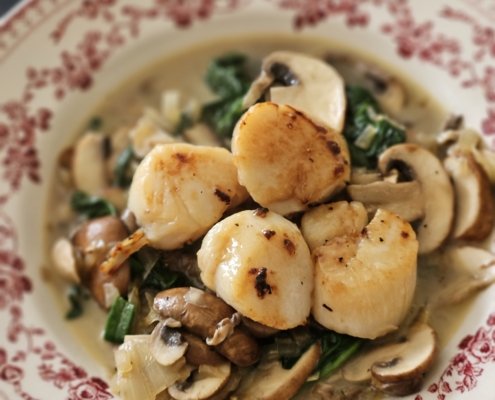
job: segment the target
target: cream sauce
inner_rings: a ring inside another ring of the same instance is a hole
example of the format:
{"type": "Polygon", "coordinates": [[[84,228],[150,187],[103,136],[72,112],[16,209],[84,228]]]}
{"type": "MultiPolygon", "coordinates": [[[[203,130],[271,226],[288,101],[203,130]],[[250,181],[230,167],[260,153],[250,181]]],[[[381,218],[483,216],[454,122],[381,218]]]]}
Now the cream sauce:
{"type": "MultiPolygon", "coordinates": [[[[315,55],[326,59],[331,58],[335,60],[335,67],[352,83],[359,83],[361,78],[355,71],[349,69],[349,60],[357,60],[374,65],[391,75],[395,76],[404,87],[406,92],[406,103],[404,109],[397,118],[408,127],[411,133],[410,139],[419,141],[422,136],[433,139],[435,133],[439,132],[448,115],[444,109],[421,87],[389,66],[367,54],[357,54],[351,50],[325,40],[301,36],[273,36],[268,40],[264,37],[250,36],[209,43],[168,56],[132,77],[108,96],[94,111],[94,115],[102,116],[104,121],[103,130],[109,134],[117,131],[123,126],[131,127],[142,114],[144,108],[151,107],[158,108],[162,91],[170,89],[178,89],[185,99],[195,98],[203,102],[212,98],[203,81],[203,76],[209,62],[215,57],[230,51],[237,51],[249,56],[254,77],[259,69],[260,60],[273,50],[293,50],[315,55]]],[[[111,346],[101,340],[101,335],[106,315],[95,304],[87,305],[85,314],[78,320],[67,322],[67,329],[95,358],[98,363],[113,371],[113,364],[111,346]]],[[[50,218],[47,223],[49,233],[47,243],[49,247],[60,234],[67,234],[68,222],[75,217],[68,208],[67,188],[57,172],[54,195],[49,204],[50,210],[59,210],[57,215],[46,213],[50,218]]],[[[439,335],[441,346],[445,345],[461,323],[464,316],[470,310],[470,301],[455,307],[435,310],[431,316],[431,322],[439,335]]],[[[419,272],[417,294],[413,311],[417,312],[423,307],[428,295],[440,287],[441,283],[434,268],[425,258],[419,267],[419,272]]],[[[60,301],[65,285],[56,279],[51,279],[54,283],[56,302],[61,305],[59,314],[63,315],[68,307],[67,300],[60,301]]]]}

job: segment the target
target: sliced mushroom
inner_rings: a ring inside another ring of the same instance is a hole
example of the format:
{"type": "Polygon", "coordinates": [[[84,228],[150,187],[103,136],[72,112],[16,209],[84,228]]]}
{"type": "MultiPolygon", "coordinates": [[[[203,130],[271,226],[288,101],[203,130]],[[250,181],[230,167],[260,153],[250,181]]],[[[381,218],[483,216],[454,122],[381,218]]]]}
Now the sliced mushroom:
{"type": "Polygon", "coordinates": [[[194,366],[207,365],[219,365],[225,363],[225,359],[211,347],[206,344],[204,340],[197,336],[193,334],[187,332],[183,332],[182,335],[188,346],[185,356],[188,363],[194,366]]]}
{"type": "Polygon", "coordinates": [[[351,202],[341,201],[318,206],[307,211],[304,215],[301,221],[301,231],[311,251],[327,243],[334,238],[345,235],[351,235],[360,233],[369,220],[364,205],[358,202],[351,202]]]}
{"type": "Polygon", "coordinates": [[[432,299],[429,302],[434,306],[439,306],[455,304],[464,300],[474,293],[486,287],[495,282],[495,255],[488,251],[479,248],[468,246],[457,246],[446,249],[442,256],[442,260],[439,264],[444,273],[440,274],[443,278],[441,284],[442,289],[431,294],[432,299]]]}
{"type": "Polygon", "coordinates": [[[80,283],[80,277],[77,269],[77,265],[75,257],[74,250],[72,243],[68,239],[62,238],[57,240],[53,246],[52,251],[52,259],[55,267],[59,275],[65,279],[70,282],[76,283],[80,283]]]}
{"type": "Polygon", "coordinates": [[[106,216],[88,221],[81,225],[74,235],[72,241],[76,250],[81,254],[83,261],[80,270],[83,281],[100,305],[105,308],[107,307],[106,301],[105,288],[105,283],[111,283],[122,295],[127,293],[130,277],[130,268],[127,262],[123,262],[115,272],[105,272],[100,269],[100,265],[105,259],[109,251],[114,244],[126,237],[128,233],[126,228],[122,221],[116,217],[110,216],[106,216]]]}
{"type": "Polygon", "coordinates": [[[190,377],[186,381],[177,383],[167,389],[169,393],[175,400],[189,400],[193,399],[198,400],[207,399],[214,395],[224,387],[228,382],[231,371],[231,364],[227,362],[220,365],[213,366],[209,365],[200,365],[198,369],[192,373],[190,377]]]}
{"type": "Polygon", "coordinates": [[[423,322],[417,322],[410,328],[405,340],[400,342],[381,346],[359,355],[344,366],[342,372],[343,377],[350,382],[362,382],[371,381],[373,386],[387,393],[401,396],[413,393],[421,386],[424,375],[434,362],[437,350],[437,340],[436,335],[432,328],[423,322]]]}
{"type": "MultiPolygon", "coordinates": [[[[232,317],[235,311],[220,299],[214,295],[195,288],[173,288],[158,293],[154,300],[154,308],[164,318],[170,317],[180,321],[183,327],[189,331],[205,339],[214,335],[218,323],[223,319],[232,317]]],[[[255,340],[242,329],[236,327],[231,335],[218,345],[214,349],[238,366],[249,366],[259,360],[260,350],[255,340]]]]}
{"type": "Polygon", "coordinates": [[[150,352],[151,344],[151,335],[126,335],[124,342],[114,353],[115,358],[116,374],[112,382],[112,390],[123,399],[128,399],[149,400],[154,399],[159,394],[175,383],[184,380],[190,375],[191,367],[186,364],[184,358],[179,359],[176,363],[166,366],[159,364],[150,352]]]}
{"type": "Polygon", "coordinates": [[[259,338],[265,338],[270,337],[274,335],[280,331],[274,328],[269,327],[252,320],[244,316],[242,318],[242,323],[246,328],[254,337],[259,338]]]}
{"type": "Polygon", "coordinates": [[[456,198],[456,211],[455,222],[453,232],[453,238],[458,239],[480,241],[484,239],[491,233],[495,217],[495,212],[489,179],[482,167],[476,162],[473,155],[469,153],[465,154],[459,154],[450,156],[445,159],[444,164],[453,181],[456,198]]]}
{"type": "Polygon", "coordinates": [[[188,347],[188,342],[184,340],[179,329],[177,328],[168,327],[164,320],[163,322],[158,323],[151,334],[151,353],[158,363],[165,366],[171,365],[178,361],[185,354],[188,347]]]}
{"type": "Polygon", "coordinates": [[[340,54],[330,54],[325,58],[329,63],[333,65],[341,72],[345,82],[353,82],[371,91],[373,95],[385,113],[394,116],[398,116],[405,106],[407,99],[406,90],[402,83],[397,78],[386,71],[379,65],[369,61],[357,60],[355,58],[340,54]]]}
{"type": "Polygon", "coordinates": [[[398,215],[403,219],[407,221],[413,221],[423,217],[424,215],[423,198],[420,184],[416,181],[394,183],[385,181],[378,181],[367,184],[353,184],[348,186],[347,190],[352,200],[363,203],[368,213],[373,214],[380,208],[386,209],[398,215]]]}
{"type": "Polygon", "coordinates": [[[448,130],[439,135],[437,140],[439,144],[449,146],[447,150],[447,155],[466,154],[472,154],[477,163],[484,169],[492,185],[495,184],[495,153],[486,147],[479,133],[471,129],[448,130]]]}
{"type": "Polygon", "coordinates": [[[350,182],[352,184],[363,185],[371,183],[382,180],[382,176],[380,172],[376,171],[372,171],[362,168],[356,167],[358,168],[352,168],[350,182]]]}
{"type": "Polygon", "coordinates": [[[419,224],[417,230],[419,245],[419,253],[423,254],[431,252],[441,246],[449,235],[454,217],[454,193],[452,185],[446,172],[438,158],[429,151],[415,144],[399,144],[391,147],[381,154],[379,158],[379,168],[384,175],[391,169],[396,168],[411,180],[416,180],[421,186],[424,208],[424,217],[419,224]]]}
{"type": "Polygon", "coordinates": [[[92,195],[96,195],[108,185],[104,152],[104,148],[105,136],[100,133],[96,133],[88,132],[76,144],[72,161],[72,171],[74,183],[77,189],[92,195]]]}
{"type": "Polygon", "coordinates": [[[320,355],[320,346],[314,343],[299,359],[293,367],[289,369],[284,369],[279,360],[273,360],[266,359],[261,362],[256,369],[252,371],[242,379],[239,388],[233,395],[240,400],[248,400],[252,399],[263,400],[274,400],[289,399],[294,396],[317,365],[320,355]]]}
{"type": "Polygon", "coordinates": [[[289,105],[324,123],[329,127],[339,133],[342,132],[345,115],[346,101],[344,83],[341,77],[330,65],[319,59],[300,53],[285,51],[276,51],[267,56],[263,61],[261,74],[252,84],[244,99],[244,104],[246,108],[256,103],[269,88],[269,100],[275,103],[289,105]]]}

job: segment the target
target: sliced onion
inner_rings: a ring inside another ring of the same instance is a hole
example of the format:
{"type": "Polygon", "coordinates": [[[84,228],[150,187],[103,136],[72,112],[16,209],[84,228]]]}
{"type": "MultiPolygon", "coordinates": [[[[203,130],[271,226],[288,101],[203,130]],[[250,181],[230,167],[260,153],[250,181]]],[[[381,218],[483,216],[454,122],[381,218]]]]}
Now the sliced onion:
{"type": "Polygon", "coordinates": [[[167,388],[171,386],[176,382],[185,380],[189,375],[192,369],[191,367],[186,365],[184,358],[169,366],[164,366],[158,363],[152,355],[150,351],[151,345],[151,335],[129,335],[125,337],[124,343],[115,351],[115,359],[117,372],[112,383],[112,389],[119,394],[121,398],[128,400],[154,400],[157,395],[167,388]]]}

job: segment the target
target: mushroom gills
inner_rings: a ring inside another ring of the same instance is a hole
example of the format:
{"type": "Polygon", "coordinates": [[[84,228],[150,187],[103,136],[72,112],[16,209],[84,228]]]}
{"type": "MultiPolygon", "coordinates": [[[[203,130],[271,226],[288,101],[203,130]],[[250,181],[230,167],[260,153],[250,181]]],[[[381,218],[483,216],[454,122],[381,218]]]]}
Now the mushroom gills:
{"type": "Polygon", "coordinates": [[[424,322],[418,321],[410,328],[404,341],[380,346],[365,353],[360,354],[343,367],[342,374],[343,378],[351,382],[365,382],[369,381],[378,389],[390,394],[405,395],[414,393],[421,384],[424,375],[432,365],[437,353],[437,339],[434,330],[424,322]]]}

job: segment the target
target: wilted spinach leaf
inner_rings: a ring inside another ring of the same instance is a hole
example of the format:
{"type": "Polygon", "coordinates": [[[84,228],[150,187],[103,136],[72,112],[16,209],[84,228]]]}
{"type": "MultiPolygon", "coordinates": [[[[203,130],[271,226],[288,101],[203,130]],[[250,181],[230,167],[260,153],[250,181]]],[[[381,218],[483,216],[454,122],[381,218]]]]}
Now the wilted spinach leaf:
{"type": "Polygon", "coordinates": [[[404,142],[406,138],[404,128],[386,116],[380,113],[379,107],[376,101],[371,94],[366,89],[356,86],[346,87],[347,107],[346,124],[344,130],[344,135],[347,141],[351,155],[352,165],[373,168],[376,166],[378,155],[393,145],[404,142]]]}
{"type": "Polygon", "coordinates": [[[78,213],[83,215],[90,219],[104,216],[109,215],[117,215],[117,212],[115,206],[106,200],[97,196],[89,195],[81,191],[75,191],[72,196],[70,203],[73,210],[78,213]]]}
{"type": "Polygon", "coordinates": [[[250,79],[246,71],[246,56],[236,53],[230,53],[213,60],[209,66],[205,77],[205,81],[209,87],[219,98],[205,105],[202,110],[201,120],[208,124],[219,136],[226,137],[230,137],[236,123],[242,114],[242,100],[250,85],[250,79]]]}

